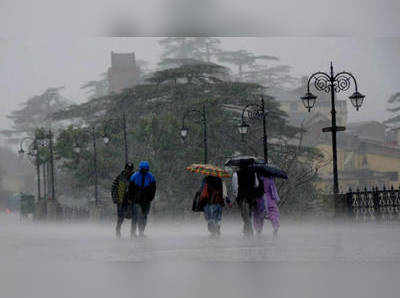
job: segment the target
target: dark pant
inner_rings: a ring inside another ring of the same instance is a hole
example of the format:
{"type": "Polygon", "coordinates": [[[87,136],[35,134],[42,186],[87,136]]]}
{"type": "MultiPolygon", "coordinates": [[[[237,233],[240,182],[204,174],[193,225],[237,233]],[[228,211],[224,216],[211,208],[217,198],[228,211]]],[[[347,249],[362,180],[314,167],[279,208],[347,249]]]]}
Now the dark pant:
{"type": "Polygon", "coordinates": [[[122,223],[123,223],[125,217],[125,213],[127,209],[127,204],[125,203],[118,203],[117,206],[117,217],[118,215],[117,223],[116,227],[117,233],[120,233],[122,223]]]}
{"type": "Polygon", "coordinates": [[[131,234],[136,234],[136,230],[138,230],[139,234],[143,234],[144,231],[147,223],[147,217],[150,210],[151,204],[150,202],[146,202],[142,203],[134,203],[132,207],[132,217],[131,234]]]}
{"type": "Polygon", "coordinates": [[[220,222],[222,218],[222,209],[221,205],[217,204],[206,204],[204,207],[204,215],[206,220],[208,224],[208,228],[209,232],[213,235],[221,233],[220,232],[220,222]]]}
{"type": "Polygon", "coordinates": [[[253,235],[252,218],[252,205],[245,199],[244,199],[240,202],[239,206],[240,206],[241,215],[243,222],[243,232],[244,236],[251,236],[253,235]]]}

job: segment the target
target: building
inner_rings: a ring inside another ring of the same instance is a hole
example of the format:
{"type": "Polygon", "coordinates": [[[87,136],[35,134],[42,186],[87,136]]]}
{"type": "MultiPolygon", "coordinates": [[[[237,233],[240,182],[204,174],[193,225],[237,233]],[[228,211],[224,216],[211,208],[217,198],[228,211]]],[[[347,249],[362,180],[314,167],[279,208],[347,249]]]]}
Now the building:
{"type": "MultiPolygon", "coordinates": [[[[326,119],[331,119],[331,100],[329,94],[326,94],[312,90],[312,92],[318,95],[315,105],[310,112],[305,108],[300,98],[305,92],[305,88],[301,87],[296,89],[287,91],[283,90],[271,90],[271,92],[280,104],[282,110],[286,112],[289,116],[290,123],[295,126],[300,126],[304,125],[304,122],[308,122],[316,115],[326,117],[326,119]]],[[[335,102],[336,112],[336,120],[338,126],[346,126],[347,120],[347,101],[336,98],[335,102]]]]}
{"type": "MultiPolygon", "coordinates": [[[[388,129],[384,124],[377,121],[365,121],[354,123],[347,123],[347,105],[349,101],[336,98],[337,125],[346,127],[346,131],[337,133],[338,164],[338,174],[340,190],[345,192],[349,187],[360,188],[385,185],[398,187],[400,183],[400,129],[388,129]]],[[[331,103],[329,93],[325,94],[312,90],[310,91],[318,95],[315,106],[309,113],[299,98],[305,94],[305,86],[289,91],[279,90],[271,92],[281,105],[281,109],[285,111],[289,116],[290,123],[295,126],[302,127],[307,131],[303,137],[303,145],[309,147],[317,147],[324,156],[317,166],[321,180],[317,185],[322,189],[326,189],[331,191],[333,178],[332,159],[332,141],[330,132],[324,133],[321,129],[331,126],[331,103]]]]}
{"type": "Polygon", "coordinates": [[[108,70],[108,74],[107,75],[109,83],[110,93],[117,93],[121,92],[124,88],[130,88],[138,84],[140,79],[140,68],[136,65],[135,56],[135,52],[129,53],[117,53],[111,52],[111,66],[108,70]]]}
{"type": "MultiPolygon", "coordinates": [[[[350,186],[354,189],[358,187],[360,188],[386,185],[386,187],[393,185],[397,187],[400,183],[400,147],[387,144],[385,134],[385,126],[379,122],[373,121],[354,123],[348,125],[349,129],[344,132],[338,132],[337,136],[338,164],[338,174],[340,190],[345,192],[350,186]]],[[[332,163],[332,156],[331,133],[322,133],[322,128],[331,125],[330,120],[324,120],[321,118],[316,118],[317,121],[309,125],[304,140],[306,146],[318,147],[325,157],[324,160],[328,161],[319,170],[319,175],[321,179],[318,186],[323,189],[329,189],[332,185],[333,176],[332,163]]]]}

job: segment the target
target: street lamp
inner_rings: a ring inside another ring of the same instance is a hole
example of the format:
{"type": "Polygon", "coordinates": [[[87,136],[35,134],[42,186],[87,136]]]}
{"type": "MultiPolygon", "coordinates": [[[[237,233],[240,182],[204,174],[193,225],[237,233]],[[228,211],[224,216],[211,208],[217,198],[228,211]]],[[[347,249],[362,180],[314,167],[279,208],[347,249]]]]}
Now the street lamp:
{"type": "Polygon", "coordinates": [[[337,131],[344,131],[346,127],[336,126],[335,93],[346,91],[350,88],[351,80],[354,81],[355,91],[349,98],[356,109],[358,111],[364,100],[365,96],[358,91],[357,81],[351,73],[344,71],[334,74],[332,62],[330,63],[330,74],[322,72],[317,72],[311,75],[308,80],[306,94],[301,99],[306,109],[310,112],[314,106],[316,101],[316,96],[310,92],[310,82],[314,79],[314,85],[317,90],[332,94],[331,95],[331,127],[327,127],[322,129],[323,132],[331,132],[332,136],[333,166],[333,176],[334,190],[335,198],[339,191],[337,161],[337,142],[336,137],[337,131]]]}
{"type": "MultiPolygon", "coordinates": [[[[98,181],[97,160],[97,145],[96,140],[97,138],[96,133],[96,129],[93,125],[89,133],[90,134],[92,138],[93,154],[94,176],[95,187],[94,191],[95,203],[95,207],[99,206],[98,205],[98,181]]],[[[75,145],[73,149],[74,152],[78,154],[81,152],[81,148],[79,144],[75,142],[75,145]]],[[[106,145],[110,140],[108,137],[104,136],[103,141],[106,145]]]]}
{"type": "MultiPolygon", "coordinates": [[[[111,122],[118,122],[119,125],[123,124],[122,125],[123,134],[124,144],[124,150],[125,164],[129,163],[128,162],[128,152],[127,133],[126,119],[126,115],[125,111],[122,115],[122,122],[120,118],[114,119],[109,119],[105,121],[105,123],[106,125],[111,122]]],[[[103,138],[103,142],[106,144],[108,144],[110,140],[106,135],[103,138]]]]}
{"type": "Polygon", "coordinates": [[[27,137],[23,138],[20,142],[18,153],[21,157],[24,155],[25,151],[23,148],[23,142],[27,140],[31,140],[33,145],[33,150],[27,153],[29,154],[31,153],[34,157],[35,155],[35,162],[37,178],[37,191],[38,201],[39,201],[41,197],[40,180],[40,166],[39,153],[37,141],[36,136],[34,137],[36,138],[27,137]]]}
{"type": "Polygon", "coordinates": [[[269,164],[268,163],[268,151],[267,144],[266,121],[266,115],[264,97],[265,96],[261,95],[261,104],[250,104],[246,105],[242,112],[241,122],[239,126],[238,127],[239,132],[242,136],[242,140],[244,136],[244,135],[248,133],[249,124],[247,123],[246,122],[244,116],[247,109],[247,114],[249,119],[252,120],[262,120],[263,122],[263,143],[264,157],[265,163],[269,164]]]}
{"type": "Polygon", "coordinates": [[[185,119],[189,114],[194,113],[200,114],[201,118],[201,121],[203,125],[203,133],[204,153],[204,163],[206,164],[208,163],[207,152],[208,154],[207,135],[207,124],[206,109],[204,104],[203,103],[203,108],[202,110],[190,109],[186,111],[182,119],[182,127],[180,133],[181,133],[181,137],[183,141],[185,140],[188,134],[188,129],[185,125],[185,119]]]}

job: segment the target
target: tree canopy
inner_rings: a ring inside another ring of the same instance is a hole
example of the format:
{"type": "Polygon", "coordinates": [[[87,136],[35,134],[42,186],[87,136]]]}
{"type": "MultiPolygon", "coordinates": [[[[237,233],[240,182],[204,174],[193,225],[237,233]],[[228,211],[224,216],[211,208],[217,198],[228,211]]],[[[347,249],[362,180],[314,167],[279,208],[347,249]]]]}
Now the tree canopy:
{"type": "Polygon", "coordinates": [[[384,122],[384,123],[394,127],[400,127],[400,92],[394,93],[396,94],[391,95],[389,99],[388,98],[388,103],[390,107],[387,109],[390,113],[391,111],[392,116],[384,122]]]}
{"type": "MultiPolygon", "coordinates": [[[[194,190],[198,185],[200,177],[184,171],[185,167],[193,163],[202,162],[204,153],[202,129],[199,113],[192,113],[185,120],[185,125],[189,130],[187,139],[183,143],[180,134],[184,114],[193,109],[200,111],[205,105],[207,120],[208,155],[210,163],[223,166],[224,162],[236,152],[251,154],[262,156],[262,121],[251,122],[251,132],[244,143],[237,129],[240,120],[242,109],[248,104],[256,105],[260,103],[260,93],[265,93],[263,86],[252,83],[225,81],[216,76],[226,73],[227,69],[219,65],[201,62],[193,63],[155,72],[148,80],[147,84],[139,85],[119,93],[92,99],[86,103],[75,105],[54,114],[54,119],[59,120],[80,118],[90,126],[95,128],[98,152],[98,163],[99,181],[104,189],[108,188],[111,180],[123,168],[123,143],[121,125],[121,117],[124,112],[127,117],[129,159],[136,165],[142,160],[149,160],[152,170],[159,182],[159,208],[170,208],[187,209],[190,204],[190,190],[194,190]],[[100,141],[105,134],[112,140],[106,145],[100,141]]],[[[70,173],[71,184],[81,187],[88,187],[93,184],[93,145],[88,130],[80,126],[71,127],[59,133],[56,150],[65,173],[70,173]],[[72,150],[75,143],[81,143],[82,149],[79,154],[72,150]],[[82,141],[77,141],[82,134],[86,136],[82,141]]],[[[279,109],[279,104],[272,96],[264,95],[266,99],[268,134],[269,140],[285,140],[295,138],[301,130],[288,124],[286,113],[279,109]]],[[[270,143],[271,158],[277,160],[279,153],[270,143]]]]}

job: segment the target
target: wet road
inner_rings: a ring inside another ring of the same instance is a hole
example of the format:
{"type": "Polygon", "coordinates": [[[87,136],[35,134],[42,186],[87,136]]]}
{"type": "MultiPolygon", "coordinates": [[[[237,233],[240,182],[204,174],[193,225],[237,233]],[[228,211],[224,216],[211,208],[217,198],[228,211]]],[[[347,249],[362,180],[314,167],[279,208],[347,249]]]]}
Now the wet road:
{"type": "Polygon", "coordinates": [[[59,225],[20,223],[14,218],[2,216],[0,220],[0,297],[123,297],[273,297],[398,297],[400,292],[398,277],[400,270],[400,225],[336,225],[325,223],[303,224],[283,223],[279,240],[274,242],[268,225],[264,237],[250,241],[241,239],[240,225],[236,223],[225,223],[222,237],[217,240],[209,239],[204,222],[196,224],[182,224],[150,223],[146,239],[134,241],[128,240],[129,224],[124,225],[124,240],[115,240],[113,227],[108,225],[70,224],[59,225]]]}

